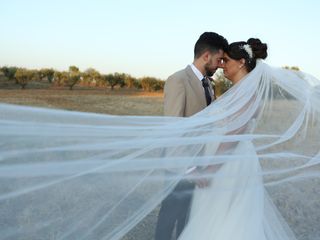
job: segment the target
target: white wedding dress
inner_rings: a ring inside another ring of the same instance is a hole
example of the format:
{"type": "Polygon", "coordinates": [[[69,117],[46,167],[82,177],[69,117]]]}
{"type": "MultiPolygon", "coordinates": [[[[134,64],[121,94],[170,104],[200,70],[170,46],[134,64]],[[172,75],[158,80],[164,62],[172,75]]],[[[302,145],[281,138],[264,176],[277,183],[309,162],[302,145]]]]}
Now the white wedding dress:
{"type": "Polygon", "coordinates": [[[293,234],[272,203],[263,185],[261,174],[261,169],[258,157],[254,158],[255,152],[254,145],[248,141],[246,142],[240,142],[234,151],[234,154],[241,154],[242,158],[223,165],[211,180],[211,184],[206,188],[195,188],[189,221],[178,240],[192,240],[196,239],[203,240],[288,240],[296,239],[293,234]],[[248,158],[244,157],[248,154],[248,158]]]}

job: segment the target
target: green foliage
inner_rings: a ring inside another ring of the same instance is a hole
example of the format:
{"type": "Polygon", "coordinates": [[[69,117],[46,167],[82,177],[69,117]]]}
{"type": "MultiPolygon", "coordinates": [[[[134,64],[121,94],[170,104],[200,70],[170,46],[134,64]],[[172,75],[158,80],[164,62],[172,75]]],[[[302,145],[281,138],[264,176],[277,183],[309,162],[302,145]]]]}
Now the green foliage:
{"type": "Polygon", "coordinates": [[[18,68],[16,72],[15,71],[15,76],[14,76],[18,84],[21,85],[22,90],[23,89],[25,89],[27,84],[31,81],[33,80],[37,80],[39,79],[39,75],[37,71],[35,70],[29,70],[22,68],[18,68]]]}
{"type": "Polygon", "coordinates": [[[75,66],[70,66],[69,68],[69,72],[68,72],[66,84],[69,88],[69,90],[72,90],[75,85],[79,82],[81,78],[81,74],[79,70],[80,69],[75,66]]]}
{"type": "Polygon", "coordinates": [[[141,81],[137,79],[135,79],[134,82],[134,87],[137,89],[142,89],[141,81]]]}
{"type": "Polygon", "coordinates": [[[109,85],[111,88],[112,91],[114,88],[115,85],[116,87],[117,83],[116,79],[113,74],[106,74],[108,75],[103,75],[103,79],[106,81],[107,85],[109,85]]]}
{"type": "Polygon", "coordinates": [[[0,69],[3,73],[5,77],[6,77],[10,80],[16,79],[15,78],[15,74],[18,68],[16,67],[7,67],[5,66],[1,68],[0,69]]]}
{"type": "Polygon", "coordinates": [[[122,88],[125,86],[125,80],[127,75],[123,73],[115,73],[114,76],[119,86],[122,88]]]}
{"type": "Polygon", "coordinates": [[[125,77],[125,79],[124,79],[126,87],[131,89],[135,87],[135,81],[136,81],[138,80],[130,75],[126,74],[125,77]]]}
{"type": "Polygon", "coordinates": [[[224,93],[232,86],[232,82],[230,81],[224,76],[223,71],[217,71],[214,76],[214,85],[215,93],[216,97],[218,97],[222,95],[224,93]]]}
{"type": "Polygon", "coordinates": [[[88,68],[85,72],[81,73],[81,83],[82,85],[93,86],[98,86],[100,83],[102,79],[102,78],[101,74],[96,70],[93,68],[88,68]]]}
{"type": "Polygon", "coordinates": [[[48,78],[46,79],[50,82],[48,83],[52,83],[53,79],[54,79],[54,75],[55,71],[53,69],[45,68],[43,70],[42,68],[39,72],[39,74],[40,80],[41,80],[45,78],[48,78]]]}
{"type": "Polygon", "coordinates": [[[165,83],[165,81],[159,80],[158,79],[154,87],[155,92],[156,91],[163,91],[165,83]]]}
{"type": "Polygon", "coordinates": [[[143,77],[145,78],[141,78],[141,85],[143,90],[151,92],[152,91],[156,91],[163,90],[165,82],[161,80],[151,77],[143,77]]]}
{"type": "Polygon", "coordinates": [[[125,86],[125,82],[126,74],[122,73],[115,73],[113,74],[108,74],[103,76],[103,77],[106,82],[111,88],[111,90],[113,90],[115,86],[119,85],[121,88],[125,86]]]}
{"type": "Polygon", "coordinates": [[[290,66],[292,67],[288,66],[285,66],[282,68],[295,71],[300,71],[300,68],[297,66],[290,66]]]}
{"type": "Polygon", "coordinates": [[[89,68],[82,73],[77,66],[73,65],[69,67],[68,71],[58,71],[51,68],[45,68],[38,70],[32,70],[22,69],[25,71],[22,75],[22,70],[19,70],[18,76],[19,80],[15,78],[15,74],[18,69],[17,67],[0,67],[0,73],[3,72],[3,78],[15,79],[17,84],[20,84],[24,89],[28,82],[32,80],[46,80],[56,86],[68,86],[71,91],[76,84],[84,86],[90,86],[94,87],[105,86],[109,86],[112,90],[116,87],[134,89],[142,89],[146,91],[159,91],[163,90],[165,82],[156,78],[152,77],[146,77],[139,79],[134,77],[129,74],[116,72],[116,73],[104,75],[99,72],[93,68],[89,68]],[[33,71],[33,77],[27,77],[26,71],[33,71]]]}
{"type": "Polygon", "coordinates": [[[53,83],[57,86],[64,86],[66,81],[68,80],[68,72],[64,72],[66,71],[62,72],[56,71],[54,74],[53,83]]]}
{"type": "Polygon", "coordinates": [[[78,67],[74,66],[69,66],[69,72],[72,72],[76,73],[80,72],[78,67]]]}

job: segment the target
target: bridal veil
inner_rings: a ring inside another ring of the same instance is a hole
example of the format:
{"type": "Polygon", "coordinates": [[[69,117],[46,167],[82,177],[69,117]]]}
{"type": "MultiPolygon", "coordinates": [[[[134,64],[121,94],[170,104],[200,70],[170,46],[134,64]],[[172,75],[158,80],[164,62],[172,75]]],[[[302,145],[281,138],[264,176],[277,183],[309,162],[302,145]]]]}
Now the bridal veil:
{"type": "MultiPolygon", "coordinates": [[[[122,239],[150,213],[154,210],[182,178],[191,179],[201,177],[212,177],[220,171],[205,171],[207,166],[223,166],[226,162],[258,159],[262,170],[258,173],[262,177],[264,186],[272,202],[298,239],[318,239],[320,235],[319,225],[320,219],[320,81],[307,74],[279,68],[273,68],[260,60],[255,69],[212,104],[202,111],[190,118],[133,116],[117,116],[0,104],[0,239],[122,239]],[[255,149],[254,153],[239,152],[231,155],[232,147],[244,141],[251,141],[255,149]],[[199,175],[188,174],[189,170],[196,167],[204,171],[199,175]],[[220,152],[221,146],[229,146],[220,152]]],[[[220,191],[228,191],[228,187],[223,183],[236,176],[219,174],[217,184],[221,183],[220,191]]],[[[248,184],[248,188],[256,186],[248,184]]]]}

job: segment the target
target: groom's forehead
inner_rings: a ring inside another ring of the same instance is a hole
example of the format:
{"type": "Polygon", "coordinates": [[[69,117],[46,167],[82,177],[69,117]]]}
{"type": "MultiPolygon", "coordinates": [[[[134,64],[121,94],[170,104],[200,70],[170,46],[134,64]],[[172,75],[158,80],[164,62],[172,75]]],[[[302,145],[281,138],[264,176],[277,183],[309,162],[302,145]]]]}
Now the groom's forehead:
{"type": "Polygon", "coordinates": [[[214,57],[221,58],[224,56],[224,51],[220,49],[219,51],[218,49],[218,51],[214,53],[214,57]]]}

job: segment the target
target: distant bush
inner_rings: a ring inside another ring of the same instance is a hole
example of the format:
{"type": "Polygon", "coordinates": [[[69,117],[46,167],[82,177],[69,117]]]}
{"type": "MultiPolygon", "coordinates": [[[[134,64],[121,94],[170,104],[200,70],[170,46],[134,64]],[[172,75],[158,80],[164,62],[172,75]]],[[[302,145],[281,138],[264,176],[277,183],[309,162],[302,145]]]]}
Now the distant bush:
{"type": "Polygon", "coordinates": [[[27,84],[31,81],[35,80],[39,80],[39,76],[38,71],[34,70],[30,70],[22,68],[18,68],[16,71],[14,76],[18,84],[22,86],[20,87],[23,89],[25,89],[27,84]]]}
{"type": "Polygon", "coordinates": [[[18,69],[17,67],[11,67],[3,66],[5,67],[1,67],[0,69],[3,73],[5,77],[6,77],[10,80],[16,79],[15,78],[15,74],[18,69]]]}
{"type": "Polygon", "coordinates": [[[150,91],[148,92],[155,91],[163,90],[165,82],[161,80],[151,77],[143,77],[145,78],[141,78],[141,86],[144,91],[150,91]]]}
{"type": "Polygon", "coordinates": [[[57,86],[64,86],[65,82],[66,82],[68,77],[68,73],[64,71],[63,72],[55,71],[53,79],[53,84],[57,86]]]}
{"type": "Polygon", "coordinates": [[[45,68],[38,70],[30,70],[23,68],[2,66],[0,70],[3,74],[2,77],[10,80],[14,80],[24,89],[29,81],[47,81],[55,86],[63,87],[67,86],[71,91],[77,83],[82,86],[99,87],[110,87],[112,91],[116,87],[122,88],[125,87],[129,89],[142,89],[145,91],[159,91],[163,90],[165,81],[152,77],[144,77],[139,79],[125,73],[118,73],[102,74],[93,68],[89,68],[83,72],[80,71],[78,67],[74,66],[69,67],[68,71],[58,71],[51,68],[45,68]],[[19,69],[17,76],[18,78],[15,77],[16,71],[19,69]]]}
{"type": "Polygon", "coordinates": [[[100,86],[102,81],[103,81],[102,78],[101,74],[96,70],[92,68],[90,68],[88,69],[82,73],[81,74],[81,79],[80,84],[86,86],[91,86],[95,87],[96,86],[100,86]]]}
{"type": "Polygon", "coordinates": [[[54,73],[56,72],[52,69],[46,68],[39,70],[39,74],[40,80],[41,80],[45,78],[47,79],[49,83],[53,83],[52,82],[54,78],[54,73]]]}
{"type": "Polygon", "coordinates": [[[214,75],[213,78],[213,82],[215,91],[215,95],[218,97],[222,95],[224,93],[232,86],[232,82],[227,79],[224,75],[222,70],[218,70],[214,75]]]}

